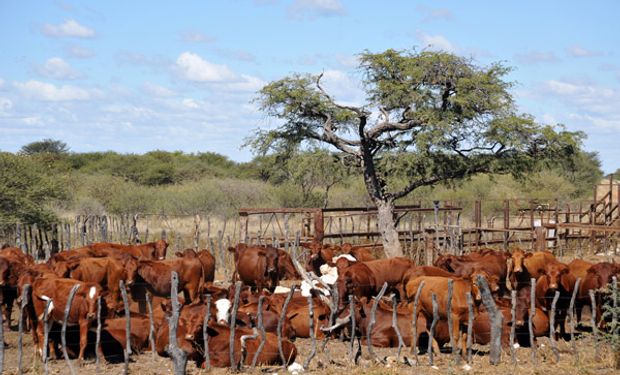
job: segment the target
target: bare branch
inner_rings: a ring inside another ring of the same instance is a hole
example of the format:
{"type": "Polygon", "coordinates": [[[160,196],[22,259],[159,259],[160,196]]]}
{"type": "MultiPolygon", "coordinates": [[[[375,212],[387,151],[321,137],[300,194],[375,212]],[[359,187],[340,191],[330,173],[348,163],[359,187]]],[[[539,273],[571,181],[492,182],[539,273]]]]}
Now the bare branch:
{"type": "Polygon", "coordinates": [[[399,123],[385,121],[378,124],[374,127],[366,132],[366,136],[371,139],[375,139],[382,134],[386,132],[393,131],[406,131],[411,130],[424,124],[424,122],[419,120],[411,120],[404,122],[397,122],[399,123]]]}
{"type": "Polygon", "coordinates": [[[350,106],[343,105],[336,103],[334,99],[324,90],[320,84],[320,79],[323,77],[324,73],[322,73],[317,76],[316,83],[316,85],[319,90],[330,102],[331,103],[338,108],[351,111],[355,113],[360,117],[366,117],[368,114],[361,108],[350,106]]]}

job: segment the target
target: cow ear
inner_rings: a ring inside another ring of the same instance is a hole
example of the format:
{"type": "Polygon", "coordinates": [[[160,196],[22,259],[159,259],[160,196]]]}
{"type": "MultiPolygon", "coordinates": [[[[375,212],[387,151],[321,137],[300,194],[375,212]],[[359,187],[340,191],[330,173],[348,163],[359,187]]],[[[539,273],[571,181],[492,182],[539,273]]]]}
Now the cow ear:
{"type": "Polygon", "coordinates": [[[560,283],[564,289],[564,290],[569,291],[571,286],[570,284],[571,284],[569,279],[570,278],[565,276],[560,278],[560,283]]]}
{"type": "Polygon", "coordinates": [[[207,333],[209,337],[215,337],[219,335],[219,331],[209,326],[207,326],[207,333]]]}
{"type": "Polygon", "coordinates": [[[545,270],[541,268],[537,270],[539,271],[537,272],[538,276],[539,277],[543,276],[545,274],[545,270]]]}
{"type": "Polygon", "coordinates": [[[533,253],[526,253],[524,256],[524,258],[529,258],[534,255],[533,254],[533,253]]]}

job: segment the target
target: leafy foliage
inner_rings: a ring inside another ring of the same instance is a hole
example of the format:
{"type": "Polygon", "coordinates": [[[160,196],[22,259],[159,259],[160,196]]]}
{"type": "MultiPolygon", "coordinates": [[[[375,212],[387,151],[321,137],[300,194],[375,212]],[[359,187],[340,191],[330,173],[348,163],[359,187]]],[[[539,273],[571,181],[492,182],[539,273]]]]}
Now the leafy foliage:
{"type": "Polygon", "coordinates": [[[23,146],[20,152],[26,155],[31,155],[43,153],[56,154],[66,154],[69,150],[69,149],[66,143],[59,140],[55,140],[47,138],[40,141],[33,142],[23,146]]]}

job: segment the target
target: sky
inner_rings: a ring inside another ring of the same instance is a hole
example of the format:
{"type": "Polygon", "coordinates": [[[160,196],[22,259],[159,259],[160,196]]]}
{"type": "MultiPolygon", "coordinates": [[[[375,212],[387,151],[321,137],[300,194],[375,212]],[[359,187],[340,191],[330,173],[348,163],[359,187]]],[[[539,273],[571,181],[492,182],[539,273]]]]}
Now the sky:
{"type": "Polygon", "coordinates": [[[24,144],[45,138],[61,139],[75,152],[112,150],[124,153],[142,153],[154,150],[221,153],[238,162],[252,159],[251,150],[241,146],[260,127],[274,126],[274,120],[259,112],[253,99],[264,84],[293,73],[324,73],[324,85],[340,102],[362,104],[365,99],[360,87],[356,55],[364,51],[381,52],[389,48],[442,50],[469,57],[482,66],[498,61],[514,68],[507,78],[516,83],[512,91],[520,111],[530,113],[541,123],[564,124],[567,129],[586,132],[585,150],[598,152],[606,173],[620,168],[620,27],[617,19],[620,9],[619,1],[504,1],[310,0],[90,1],[0,0],[0,151],[17,152],[24,144]]]}

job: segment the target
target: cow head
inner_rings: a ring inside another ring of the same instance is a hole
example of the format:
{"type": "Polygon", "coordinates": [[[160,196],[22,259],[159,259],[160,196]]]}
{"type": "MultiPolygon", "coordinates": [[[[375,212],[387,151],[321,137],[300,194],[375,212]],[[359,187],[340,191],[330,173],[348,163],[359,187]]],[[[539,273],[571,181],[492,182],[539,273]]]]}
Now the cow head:
{"type": "Polygon", "coordinates": [[[472,280],[476,281],[478,276],[482,276],[487,282],[490,290],[493,293],[498,292],[500,289],[500,280],[498,276],[494,274],[490,274],[483,270],[476,270],[471,274],[472,280]]]}
{"type": "Polygon", "coordinates": [[[524,271],[524,259],[530,257],[531,257],[531,253],[526,253],[521,249],[516,249],[511,253],[512,265],[512,271],[516,273],[520,273],[524,271]]]}
{"type": "Polygon", "coordinates": [[[516,327],[523,327],[525,323],[529,318],[531,303],[531,286],[521,287],[517,292],[517,302],[515,310],[515,323],[516,327]]]}
{"type": "Polygon", "coordinates": [[[103,289],[97,284],[90,283],[86,283],[80,287],[85,289],[81,291],[83,293],[87,309],[87,313],[86,318],[89,320],[95,319],[97,315],[97,302],[100,297],[105,297],[108,293],[103,291],[103,289]]]}
{"type": "Polygon", "coordinates": [[[278,264],[279,256],[277,249],[273,248],[268,248],[264,253],[265,258],[266,262],[265,273],[269,281],[269,287],[271,291],[276,288],[279,277],[279,268],[278,264]]]}
{"type": "Polygon", "coordinates": [[[220,299],[215,302],[216,310],[216,320],[218,324],[228,325],[230,318],[230,311],[232,304],[230,300],[226,299],[220,299]]]}
{"type": "Polygon", "coordinates": [[[154,250],[154,253],[155,259],[162,260],[166,259],[166,254],[168,246],[167,240],[161,239],[155,242],[154,250]]]}
{"type": "Polygon", "coordinates": [[[547,280],[548,286],[550,290],[557,290],[561,286],[566,290],[568,290],[570,286],[565,285],[565,275],[568,275],[569,269],[566,265],[556,262],[548,263],[544,269],[539,270],[539,274],[547,280]]]}
{"type": "MultiPolygon", "coordinates": [[[[180,313],[179,318],[179,325],[184,327],[185,331],[184,338],[189,341],[193,341],[202,336],[202,331],[204,324],[205,311],[206,307],[203,305],[195,305],[191,306],[183,306],[180,313]]],[[[171,306],[166,306],[169,308],[171,306]]]]}
{"type": "Polygon", "coordinates": [[[353,294],[354,288],[354,283],[350,274],[351,273],[344,271],[346,272],[340,273],[336,281],[336,286],[338,293],[339,302],[338,307],[338,312],[343,311],[346,307],[347,302],[348,304],[348,296],[353,294]]]}
{"type": "Polygon", "coordinates": [[[132,256],[128,256],[125,260],[124,265],[125,272],[127,273],[126,285],[129,286],[133,285],[137,274],[139,262],[137,259],[132,256]]]}
{"type": "Polygon", "coordinates": [[[452,265],[452,261],[457,258],[451,255],[440,255],[434,263],[434,266],[445,270],[450,272],[454,272],[454,269],[452,265]]]}
{"type": "Polygon", "coordinates": [[[279,255],[278,263],[279,265],[279,271],[283,279],[296,280],[300,278],[300,276],[295,267],[289,254],[284,250],[278,249],[279,255]]]}
{"type": "Polygon", "coordinates": [[[9,278],[10,274],[10,266],[9,261],[4,258],[0,258],[0,286],[4,286],[7,282],[9,278]]]}

